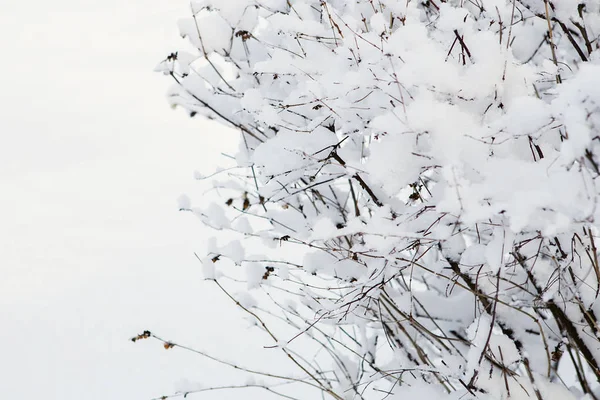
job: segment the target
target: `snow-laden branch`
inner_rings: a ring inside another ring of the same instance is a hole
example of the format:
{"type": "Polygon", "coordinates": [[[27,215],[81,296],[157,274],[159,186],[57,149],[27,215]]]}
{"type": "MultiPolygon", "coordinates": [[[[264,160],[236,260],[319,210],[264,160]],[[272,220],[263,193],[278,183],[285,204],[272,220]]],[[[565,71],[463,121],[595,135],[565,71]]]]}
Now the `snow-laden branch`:
{"type": "Polygon", "coordinates": [[[600,272],[597,249],[600,160],[600,3],[589,0],[406,0],[204,0],[191,2],[191,15],[179,22],[181,32],[196,50],[171,54],[156,68],[175,81],[169,100],[192,113],[215,119],[240,131],[240,148],[232,168],[213,176],[223,203],[186,207],[213,228],[225,230],[236,239],[229,243],[212,242],[202,268],[242,308],[287,356],[295,369],[333,399],[366,399],[419,397],[502,399],[579,399],[600,397],[600,334],[597,321],[600,272]],[[244,281],[248,288],[235,295],[224,287],[244,281]],[[296,345],[297,337],[305,337],[312,346],[296,345]]]}

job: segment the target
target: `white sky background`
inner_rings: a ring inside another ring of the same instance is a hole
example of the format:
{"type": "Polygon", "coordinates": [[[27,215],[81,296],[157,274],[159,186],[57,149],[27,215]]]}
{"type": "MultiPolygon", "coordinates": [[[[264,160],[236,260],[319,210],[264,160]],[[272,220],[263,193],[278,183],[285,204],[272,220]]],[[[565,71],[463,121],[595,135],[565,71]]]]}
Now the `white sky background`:
{"type": "MultiPolygon", "coordinates": [[[[180,44],[175,22],[188,11],[185,0],[79,1],[11,0],[0,11],[0,34],[3,54],[0,77],[0,275],[0,392],[5,399],[145,399],[173,392],[181,379],[191,379],[203,384],[228,382],[232,376],[228,370],[177,349],[166,351],[156,342],[131,343],[128,338],[147,328],[169,339],[234,358],[243,351],[251,360],[260,347],[248,347],[253,337],[233,306],[208,282],[203,282],[193,252],[200,251],[208,233],[192,215],[178,212],[176,198],[183,192],[198,200],[201,191],[192,177],[194,169],[209,173],[237,136],[220,127],[170,110],[165,97],[168,79],[152,72],[153,67],[180,44]]],[[[239,399],[240,392],[203,395],[203,399],[239,399]]]]}

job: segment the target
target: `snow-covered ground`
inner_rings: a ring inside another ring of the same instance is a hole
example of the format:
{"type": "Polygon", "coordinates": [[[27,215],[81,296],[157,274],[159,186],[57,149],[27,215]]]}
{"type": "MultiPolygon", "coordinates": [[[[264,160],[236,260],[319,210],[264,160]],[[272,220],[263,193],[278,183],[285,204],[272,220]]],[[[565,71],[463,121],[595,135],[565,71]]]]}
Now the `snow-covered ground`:
{"type": "MultiPolygon", "coordinates": [[[[0,330],[0,392],[5,399],[147,399],[175,391],[180,381],[187,379],[207,385],[234,379],[229,370],[178,349],[165,351],[158,342],[130,343],[129,338],[147,328],[165,337],[233,358],[242,351],[252,359],[251,333],[222,294],[202,279],[193,252],[202,250],[208,232],[190,214],[178,212],[176,198],[182,193],[202,193],[193,179],[193,170],[212,171],[221,151],[227,151],[236,135],[217,125],[191,118],[169,109],[164,95],[169,80],[152,72],[153,67],[179,44],[175,20],[186,12],[186,2],[150,0],[118,1],[10,1],[0,14],[2,45],[0,128],[0,330]]],[[[238,398],[239,394],[219,392],[202,398],[238,398]]]]}

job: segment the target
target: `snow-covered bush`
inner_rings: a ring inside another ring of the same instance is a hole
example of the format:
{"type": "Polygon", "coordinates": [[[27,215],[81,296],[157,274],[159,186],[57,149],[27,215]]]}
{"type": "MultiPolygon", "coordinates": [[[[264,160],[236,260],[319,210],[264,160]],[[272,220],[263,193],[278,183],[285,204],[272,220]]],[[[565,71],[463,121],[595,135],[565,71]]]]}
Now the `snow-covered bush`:
{"type": "Polygon", "coordinates": [[[595,399],[600,397],[600,333],[598,324],[600,281],[598,257],[600,145],[600,1],[584,0],[192,0],[190,16],[180,21],[180,30],[196,50],[171,54],[157,69],[175,80],[169,100],[192,113],[218,120],[240,132],[240,144],[234,166],[211,177],[223,198],[217,203],[186,207],[214,229],[230,232],[231,243],[211,241],[209,254],[202,260],[205,275],[229,294],[241,272],[248,284],[236,299],[272,342],[273,350],[285,353],[297,372],[288,380],[315,388],[326,398],[343,399],[417,398],[480,399],[595,399]],[[315,348],[294,347],[297,337],[308,338],[315,348]]]}

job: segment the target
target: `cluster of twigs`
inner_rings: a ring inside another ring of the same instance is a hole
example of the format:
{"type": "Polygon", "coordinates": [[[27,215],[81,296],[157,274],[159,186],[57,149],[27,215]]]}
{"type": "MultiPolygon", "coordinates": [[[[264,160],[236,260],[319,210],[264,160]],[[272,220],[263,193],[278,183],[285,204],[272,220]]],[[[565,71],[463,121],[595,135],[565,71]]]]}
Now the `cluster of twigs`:
{"type": "MultiPolygon", "coordinates": [[[[146,331],[132,339],[158,339],[166,349],[177,347],[277,383],[239,386],[259,388],[285,398],[295,398],[286,386],[305,385],[337,400],[391,397],[404,386],[434,385],[449,393],[457,392],[472,398],[543,398],[550,387],[574,388],[596,400],[600,378],[600,332],[595,309],[600,288],[600,269],[595,241],[597,229],[592,220],[574,221],[567,230],[549,236],[536,229],[510,233],[510,217],[501,212],[477,223],[464,222],[462,214],[438,211],[436,187],[445,181],[439,160],[416,150],[411,155],[425,159],[418,178],[397,196],[388,196],[359,165],[368,158],[369,145],[389,133],[368,131],[372,117],[390,105],[406,112],[413,90],[398,79],[393,61],[372,70],[374,87],[357,87],[348,93],[350,107],[340,109],[341,97],[315,97],[292,103],[283,97],[265,99],[265,106],[274,109],[282,119],[268,124],[238,104],[244,96],[239,81],[244,79],[258,87],[293,87],[302,78],[319,79],[315,72],[257,71],[252,54],[284,53],[295,59],[308,59],[315,44],[336,52],[351,38],[356,45],[348,48],[348,62],[360,69],[365,61],[360,49],[366,47],[392,60],[385,50],[393,31],[406,23],[406,17],[385,6],[387,2],[364,0],[373,14],[381,13],[389,24],[374,38],[374,28],[365,16],[359,31],[328,1],[307,2],[320,23],[329,28],[328,36],[299,32],[288,42],[268,42],[269,38],[232,24],[228,47],[209,51],[198,21],[200,13],[219,13],[218,7],[193,10],[200,64],[181,63],[176,52],[163,61],[163,71],[175,81],[172,102],[221,121],[240,131],[248,154],[285,132],[312,134],[323,128],[337,138],[335,143],[307,153],[298,148],[295,154],[303,160],[299,166],[268,174],[251,162],[223,172],[228,178],[216,186],[227,193],[222,205],[230,219],[251,218],[253,230],[215,226],[209,215],[195,210],[210,226],[231,231],[250,240],[276,242],[278,254],[315,253],[331,266],[315,271],[293,256],[244,257],[237,264],[261,266],[258,291],[265,303],[250,307],[243,304],[222,282],[236,283],[232,275],[210,277],[226,296],[255,321],[299,374],[281,375],[226,362],[213,355],[168,341],[146,331]],[[326,215],[336,227],[326,238],[313,239],[303,229],[326,215]],[[307,337],[318,350],[307,353],[293,345],[298,337],[307,337]],[[287,338],[276,332],[281,324],[297,333],[287,338]],[[349,151],[359,152],[358,161],[345,159],[349,151]],[[288,307],[289,299],[302,299],[299,307],[288,307]],[[336,266],[356,269],[356,274],[338,270],[336,266]],[[386,101],[371,100],[378,93],[383,93],[386,101]],[[345,119],[353,118],[355,129],[349,129],[345,119]],[[500,250],[482,256],[487,247],[500,250]]],[[[563,20],[555,12],[556,4],[547,0],[513,0],[506,3],[512,17],[504,21],[499,10],[487,10],[485,1],[453,1],[454,7],[468,7],[474,19],[495,15],[488,27],[508,50],[515,39],[513,27],[539,18],[547,22],[547,30],[526,62],[536,64],[549,57],[556,67],[555,84],[565,81],[565,72],[588,60],[599,44],[585,24],[585,3],[577,8],[578,19],[563,20]]],[[[453,28],[450,33],[445,62],[455,62],[465,68],[478,61],[469,44],[475,39],[453,28]]],[[[568,140],[563,127],[554,124],[535,136],[527,136],[534,164],[545,158],[540,143],[550,134],[568,140]]],[[[278,14],[301,15],[290,0],[284,12],[253,2],[244,12],[257,12],[267,21],[278,14]]],[[[429,0],[418,6],[434,25],[445,2],[429,0]]],[[[598,176],[594,150],[588,150],[588,158],[579,160],[578,167],[598,176]]],[[[216,250],[200,261],[218,266],[229,254],[216,250]]],[[[452,103],[463,104],[473,101],[458,94],[444,94],[452,103]]],[[[494,136],[490,141],[482,140],[493,152],[500,140],[494,136]]],[[[538,97],[546,96],[543,84],[537,85],[538,97]]],[[[163,397],[187,396],[191,391],[163,397]]],[[[221,389],[205,388],[196,392],[221,389]]]]}

